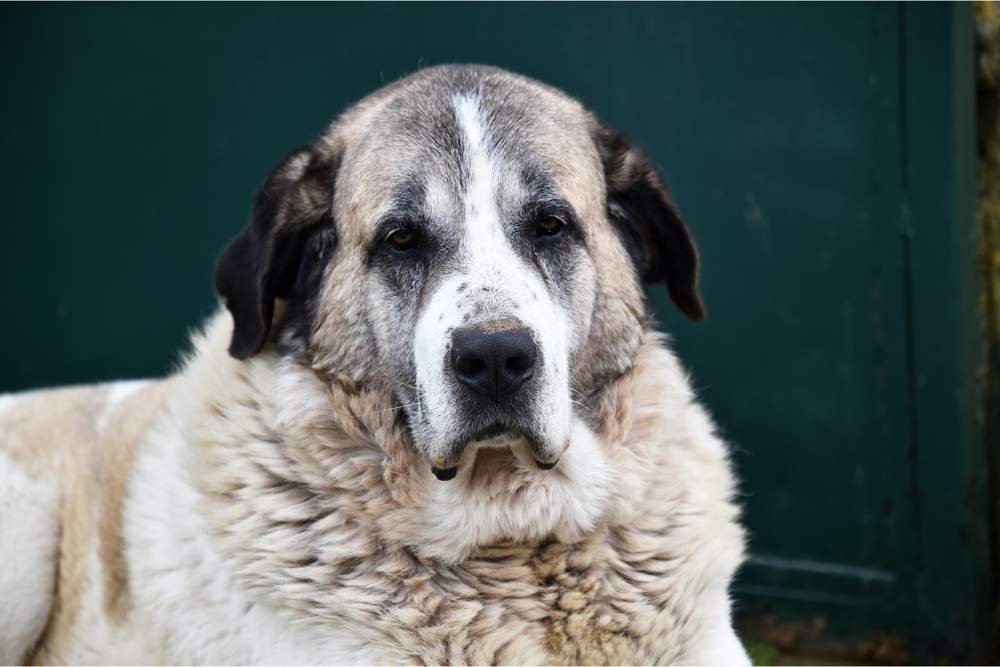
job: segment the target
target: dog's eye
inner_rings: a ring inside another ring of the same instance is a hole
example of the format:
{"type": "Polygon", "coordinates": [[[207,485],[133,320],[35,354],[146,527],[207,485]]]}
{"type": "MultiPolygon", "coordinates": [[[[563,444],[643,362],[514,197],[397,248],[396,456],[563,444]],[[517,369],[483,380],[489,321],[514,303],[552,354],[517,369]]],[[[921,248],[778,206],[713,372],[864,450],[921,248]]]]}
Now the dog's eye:
{"type": "Polygon", "coordinates": [[[566,225],[559,217],[550,215],[543,218],[538,224],[536,229],[538,236],[551,237],[555,237],[561,234],[566,225]]]}
{"type": "Polygon", "coordinates": [[[413,231],[405,229],[397,229],[389,234],[386,238],[386,242],[396,251],[406,251],[415,247],[417,243],[417,236],[413,231]]]}

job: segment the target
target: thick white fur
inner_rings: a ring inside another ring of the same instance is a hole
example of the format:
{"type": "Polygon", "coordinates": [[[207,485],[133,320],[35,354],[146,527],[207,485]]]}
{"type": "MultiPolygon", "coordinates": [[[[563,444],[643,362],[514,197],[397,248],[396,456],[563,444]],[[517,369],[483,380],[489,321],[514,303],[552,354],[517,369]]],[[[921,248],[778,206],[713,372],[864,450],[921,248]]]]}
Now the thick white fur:
{"type": "Polygon", "coordinates": [[[436,556],[453,562],[469,555],[477,546],[511,538],[521,541],[536,541],[551,535],[564,542],[576,541],[584,533],[594,528],[608,507],[611,485],[609,462],[597,443],[594,435],[582,421],[573,420],[572,447],[568,448],[559,464],[561,474],[539,474],[522,441],[514,445],[519,464],[525,476],[536,478],[536,484],[518,496],[499,502],[493,496],[468,494],[464,480],[471,475],[477,450],[471,449],[466,452],[459,466],[455,484],[439,484],[432,487],[433,500],[428,504],[421,523],[428,535],[435,535],[436,539],[423,550],[436,556]]]}
{"type": "Polygon", "coordinates": [[[379,652],[367,648],[361,640],[332,627],[322,634],[283,616],[266,602],[247,594],[232,580],[226,561],[212,540],[198,506],[200,497],[192,486],[189,473],[193,451],[180,435],[188,405],[205,399],[205,392],[220,391],[219,401],[241,395],[216,383],[219,378],[199,377],[210,373],[213,362],[232,363],[221,355],[211,354],[203,356],[186,371],[193,393],[176,393],[168,409],[178,416],[161,423],[138,458],[126,515],[126,539],[130,546],[129,575],[134,584],[135,607],[142,612],[136,624],[162,639],[161,652],[144,658],[154,663],[185,664],[380,664],[379,652]]]}

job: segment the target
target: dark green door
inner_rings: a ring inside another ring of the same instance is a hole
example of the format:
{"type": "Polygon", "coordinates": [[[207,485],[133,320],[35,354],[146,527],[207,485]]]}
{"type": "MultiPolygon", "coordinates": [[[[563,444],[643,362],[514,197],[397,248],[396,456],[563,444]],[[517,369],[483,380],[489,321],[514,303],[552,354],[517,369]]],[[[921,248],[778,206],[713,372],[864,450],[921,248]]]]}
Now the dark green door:
{"type": "Polygon", "coordinates": [[[215,307],[209,279],[216,251],[244,222],[255,187],[284,152],[316,135],[346,103],[423,65],[453,61],[488,62],[534,76],[568,90],[647,148],[660,164],[702,247],[709,321],[693,326],[662,306],[663,323],[736,453],[753,554],[736,591],[743,624],[775,641],[892,659],[913,655],[973,659],[985,648],[990,600],[983,444],[975,420],[976,325],[972,223],[972,25],[969,6],[868,4],[750,5],[221,4],[217,5],[6,5],[0,9],[4,102],[0,107],[0,191],[5,209],[0,269],[0,390],[169,372],[190,328],[215,307]]]}

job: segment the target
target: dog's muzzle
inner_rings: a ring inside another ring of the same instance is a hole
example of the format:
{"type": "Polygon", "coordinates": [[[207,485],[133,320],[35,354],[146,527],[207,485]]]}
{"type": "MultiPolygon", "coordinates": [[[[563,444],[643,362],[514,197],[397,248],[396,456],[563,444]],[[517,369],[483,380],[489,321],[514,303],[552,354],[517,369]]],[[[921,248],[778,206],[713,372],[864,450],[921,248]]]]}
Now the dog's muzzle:
{"type": "MultiPolygon", "coordinates": [[[[517,422],[517,412],[530,404],[529,388],[539,360],[539,351],[531,331],[515,319],[506,318],[457,329],[452,333],[449,362],[451,373],[460,390],[459,398],[473,419],[495,416],[496,421],[485,426],[471,438],[472,441],[488,439],[507,431],[517,432],[517,428],[503,426],[517,422]]],[[[457,475],[457,453],[450,461],[440,457],[433,462],[432,472],[438,480],[448,481],[457,475]]],[[[540,470],[551,470],[557,461],[546,462],[535,460],[540,470]]]]}

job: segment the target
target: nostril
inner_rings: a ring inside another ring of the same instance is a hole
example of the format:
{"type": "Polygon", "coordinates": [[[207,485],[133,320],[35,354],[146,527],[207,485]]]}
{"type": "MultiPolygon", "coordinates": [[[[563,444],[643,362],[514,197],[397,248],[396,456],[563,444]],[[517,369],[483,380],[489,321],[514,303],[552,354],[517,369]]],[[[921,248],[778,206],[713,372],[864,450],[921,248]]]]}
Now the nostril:
{"type": "Polygon", "coordinates": [[[534,364],[534,360],[527,355],[517,355],[507,359],[505,363],[505,368],[510,374],[521,375],[531,370],[534,364]]]}
{"type": "Polygon", "coordinates": [[[486,363],[481,359],[473,357],[458,358],[455,368],[456,372],[464,376],[472,378],[486,373],[486,363]]]}

